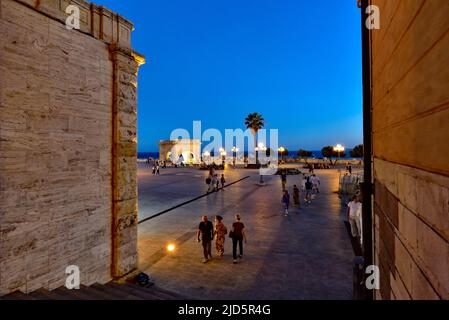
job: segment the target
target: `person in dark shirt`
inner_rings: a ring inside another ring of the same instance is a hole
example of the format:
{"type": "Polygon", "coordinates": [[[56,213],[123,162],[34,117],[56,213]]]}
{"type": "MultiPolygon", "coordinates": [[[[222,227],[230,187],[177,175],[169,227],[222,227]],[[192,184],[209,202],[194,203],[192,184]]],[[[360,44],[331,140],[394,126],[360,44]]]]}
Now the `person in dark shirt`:
{"type": "Polygon", "coordinates": [[[280,175],[281,179],[282,187],[282,191],[285,191],[286,189],[287,178],[287,174],[285,170],[282,170],[280,175]]]}
{"type": "Polygon", "coordinates": [[[208,217],[206,216],[202,216],[202,220],[199,225],[197,233],[197,241],[202,243],[203,248],[203,252],[204,258],[203,263],[207,263],[212,257],[211,250],[211,243],[214,237],[214,227],[211,221],[208,221],[208,217]]]}
{"type": "Polygon", "coordinates": [[[311,203],[311,198],[312,194],[313,184],[310,180],[310,177],[307,177],[306,184],[305,182],[306,194],[305,199],[306,203],[311,203]]]}
{"type": "Polygon", "coordinates": [[[244,223],[240,222],[241,218],[239,214],[235,215],[235,221],[232,226],[232,229],[230,235],[232,237],[233,247],[233,263],[236,264],[237,262],[237,245],[239,245],[239,251],[240,253],[238,257],[241,259],[243,256],[243,241],[244,239],[246,244],[247,242],[244,223]]]}

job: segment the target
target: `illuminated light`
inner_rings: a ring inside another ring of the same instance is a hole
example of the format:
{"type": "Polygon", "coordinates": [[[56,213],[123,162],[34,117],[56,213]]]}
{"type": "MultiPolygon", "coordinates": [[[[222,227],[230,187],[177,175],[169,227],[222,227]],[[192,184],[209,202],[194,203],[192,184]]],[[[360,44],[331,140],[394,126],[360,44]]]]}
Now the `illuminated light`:
{"type": "Polygon", "coordinates": [[[167,247],[167,251],[170,252],[174,252],[175,248],[176,248],[174,244],[168,244],[167,247]]]}

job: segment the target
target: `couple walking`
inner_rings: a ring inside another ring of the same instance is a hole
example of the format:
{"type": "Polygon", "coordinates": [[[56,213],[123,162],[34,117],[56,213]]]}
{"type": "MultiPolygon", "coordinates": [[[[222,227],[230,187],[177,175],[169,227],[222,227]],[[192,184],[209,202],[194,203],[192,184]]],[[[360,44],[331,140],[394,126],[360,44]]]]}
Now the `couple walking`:
{"type": "MultiPolygon", "coordinates": [[[[206,263],[212,258],[211,249],[213,239],[215,238],[216,249],[218,258],[222,258],[224,254],[225,237],[227,233],[227,229],[223,222],[223,218],[221,216],[217,215],[215,219],[215,226],[209,221],[207,216],[202,216],[202,220],[199,225],[197,233],[197,241],[202,243],[204,259],[202,263],[206,263]]],[[[237,246],[239,246],[239,253],[238,257],[241,259],[243,255],[243,240],[247,243],[244,224],[240,221],[241,217],[237,214],[235,217],[235,221],[232,226],[229,236],[232,240],[233,244],[233,264],[237,263],[237,246]]]]}

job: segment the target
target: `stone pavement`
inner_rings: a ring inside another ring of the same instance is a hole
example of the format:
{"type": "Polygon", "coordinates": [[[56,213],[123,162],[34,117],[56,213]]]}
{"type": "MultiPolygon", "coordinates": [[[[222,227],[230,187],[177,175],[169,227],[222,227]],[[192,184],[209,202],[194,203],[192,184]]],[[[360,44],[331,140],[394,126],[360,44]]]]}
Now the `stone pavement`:
{"type": "MultiPolygon", "coordinates": [[[[344,210],[335,191],[338,187],[338,173],[334,170],[316,171],[322,182],[321,192],[312,204],[292,209],[289,217],[282,216],[281,195],[281,185],[279,176],[266,177],[267,187],[257,186],[258,179],[257,170],[231,170],[226,170],[227,183],[249,174],[250,177],[225,189],[185,205],[139,225],[139,237],[138,241],[140,269],[148,273],[158,286],[196,299],[352,299],[352,260],[354,256],[349,238],[343,222],[344,210]],[[230,228],[235,213],[240,213],[247,229],[248,243],[244,247],[244,259],[236,265],[232,265],[232,243],[227,236],[225,246],[225,256],[222,260],[215,258],[207,264],[202,264],[202,246],[196,242],[196,231],[201,215],[207,214],[212,221],[215,214],[224,216],[224,223],[230,228]],[[175,253],[168,253],[165,246],[169,243],[176,243],[175,253]]],[[[198,195],[205,190],[204,176],[207,172],[191,169],[168,169],[156,178],[139,170],[139,212],[144,216],[198,195]],[[148,199],[152,199],[151,208],[148,199]]],[[[294,183],[299,183],[299,176],[288,176],[288,188],[290,193],[294,183]]]]}

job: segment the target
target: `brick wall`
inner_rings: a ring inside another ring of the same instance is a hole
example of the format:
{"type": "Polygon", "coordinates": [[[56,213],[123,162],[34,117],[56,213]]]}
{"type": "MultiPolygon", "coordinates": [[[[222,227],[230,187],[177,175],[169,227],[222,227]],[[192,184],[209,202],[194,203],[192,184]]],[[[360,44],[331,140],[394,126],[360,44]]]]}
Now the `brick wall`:
{"type": "Polygon", "coordinates": [[[83,1],[29,1],[0,0],[0,295],[15,290],[29,292],[42,287],[53,289],[65,283],[65,268],[72,264],[80,267],[82,284],[88,285],[97,282],[103,283],[115,276],[120,276],[135,268],[137,260],[136,233],[137,192],[135,182],[136,134],[136,106],[137,68],[142,59],[130,49],[132,25],[125,19],[105,9],[83,1]],[[66,18],[65,7],[70,3],[78,5],[81,10],[81,30],[67,30],[64,23],[66,18]],[[126,158],[122,149],[126,145],[126,158]]]}
{"type": "Polygon", "coordinates": [[[449,299],[449,125],[449,0],[372,0],[371,4],[379,6],[381,15],[381,29],[371,31],[372,51],[373,143],[375,191],[374,204],[374,223],[375,262],[381,269],[381,289],[377,294],[378,299],[449,299]]]}

